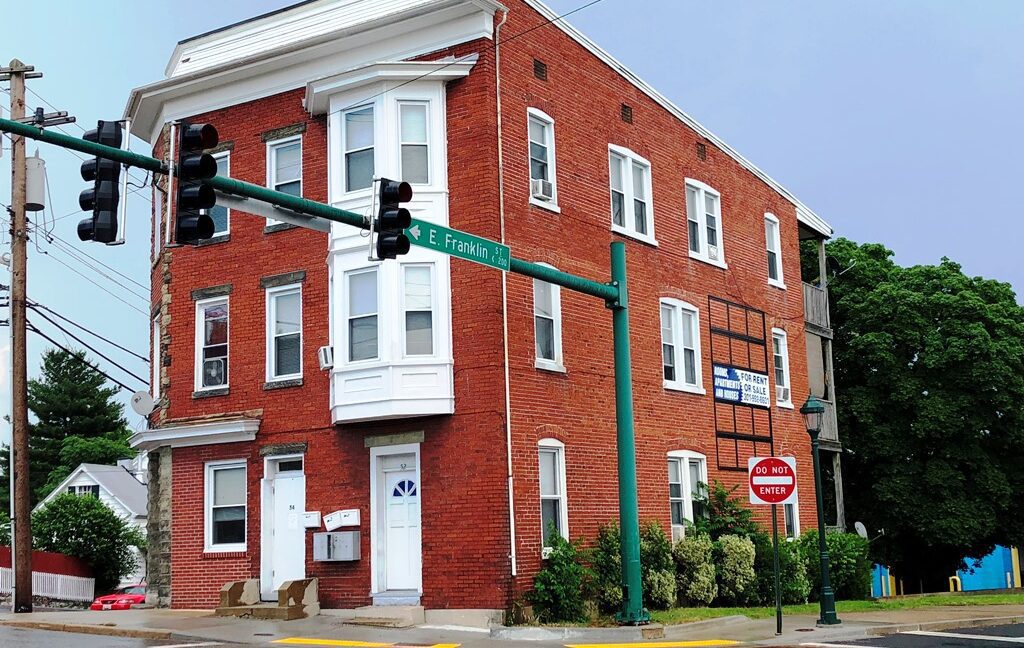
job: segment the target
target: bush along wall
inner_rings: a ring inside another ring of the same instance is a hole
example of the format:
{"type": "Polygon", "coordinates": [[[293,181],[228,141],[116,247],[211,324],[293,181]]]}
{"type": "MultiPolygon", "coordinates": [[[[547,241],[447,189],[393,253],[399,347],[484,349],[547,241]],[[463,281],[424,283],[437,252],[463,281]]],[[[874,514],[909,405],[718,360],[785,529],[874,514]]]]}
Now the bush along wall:
{"type": "Polygon", "coordinates": [[[528,593],[527,599],[533,606],[539,620],[546,622],[557,621],[566,621],[577,622],[586,620],[586,603],[593,574],[582,562],[579,541],[571,542],[565,539],[552,527],[549,533],[549,544],[551,551],[543,569],[534,576],[534,589],[528,593]]]}
{"type": "MultiPolygon", "coordinates": [[[[811,587],[807,567],[807,559],[799,543],[780,536],[779,543],[781,600],[783,604],[799,604],[807,602],[811,587]]],[[[751,603],[766,606],[775,606],[774,574],[774,561],[772,539],[768,533],[757,533],[752,538],[755,548],[756,595],[751,603]]]]}
{"type": "Polygon", "coordinates": [[[680,604],[695,607],[705,607],[710,605],[718,595],[718,589],[713,552],[713,542],[708,534],[692,531],[673,546],[673,557],[675,562],[678,599],[680,604]]]}
{"type": "MultiPolygon", "coordinates": [[[[836,532],[826,532],[826,541],[830,562],[830,581],[837,600],[852,600],[869,598],[871,589],[871,562],[868,556],[868,541],[856,534],[836,532]]],[[[798,543],[807,563],[808,577],[811,584],[810,600],[814,601],[818,600],[821,588],[820,559],[817,530],[811,530],[800,536],[798,543]]]]}
{"type": "MultiPolygon", "coordinates": [[[[642,594],[645,607],[652,609],[667,609],[676,603],[676,572],[671,541],[657,522],[649,522],[641,525],[640,539],[642,594]]],[[[613,613],[621,607],[622,601],[621,579],[620,530],[616,522],[601,526],[595,547],[591,554],[591,565],[595,577],[594,588],[596,601],[600,610],[607,613],[613,613]]]]}
{"type": "Polygon", "coordinates": [[[754,569],[755,557],[754,543],[749,538],[733,535],[724,535],[714,542],[714,555],[719,598],[719,603],[726,606],[747,604],[756,591],[756,578],[754,569]]]}

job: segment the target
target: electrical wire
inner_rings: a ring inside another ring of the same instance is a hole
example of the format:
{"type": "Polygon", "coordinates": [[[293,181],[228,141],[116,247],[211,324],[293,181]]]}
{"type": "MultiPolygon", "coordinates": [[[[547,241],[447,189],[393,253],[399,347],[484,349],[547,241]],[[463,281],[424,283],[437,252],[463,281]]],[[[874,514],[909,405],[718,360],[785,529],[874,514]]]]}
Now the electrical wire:
{"type": "Polygon", "coordinates": [[[44,313],[37,310],[35,312],[64,334],[82,345],[87,349],[128,375],[148,385],[148,380],[141,377],[96,349],[74,334],[65,329],[50,318],[44,313]]]}
{"type": "MultiPolygon", "coordinates": [[[[47,241],[56,245],[61,243],[61,247],[65,247],[74,251],[74,253],[85,257],[97,264],[139,287],[139,288],[148,293],[150,287],[135,280],[133,278],[92,256],[56,235],[51,233],[46,236],[54,240],[47,241]]],[[[144,300],[149,301],[149,294],[140,295],[144,300]]]]}
{"type": "Polygon", "coordinates": [[[146,317],[149,318],[149,313],[138,307],[130,303],[123,298],[65,262],[58,257],[44,251],[43,254],[64,266],[74,273],[85,279],[127,306],[146,317]]]}
{"type": "MultiPolygon", "coordinates": [[[[72,356],[77,358],[81,358],[81,362],[102,375],[119,387],[133,394],[135,390],[104,372],[95,365],[59,343],[35,327],[31,322],[27,322],[27,328],[41,337],[45,339],[58,348],[72,356]]],[[[145,384],[149,385],[144,381],[145,384]]]]}
{"type": "MultiPolygon", "coordinates": [[[[64,316],[52,309],[42,304],[28,300],[28,306],[36,310],[42,309],[64,321],[93,336],[149,364],[150,359],[135,352],[107,338],[64,316]]],[[[40,313],[41,316],[46,317],[44,314],[40,313]]]]}
{"type": "MultiPolygon", "coordinates": [[[[59,242],[55,240],[43,239],[54,245],[53,249],[62,253],[104,278],[116,284],[130,295],[148,304],[150,300],[148,295],[138,292],[138,290],[125,285],[121,282],[95,265],[84,259],[78,255],[83,254],[66,243],[59,242]]],[[[37,244],[37,251],[42,254],[49,254],[46,250],[40,249],[37,244]]],[[[38,235],[35,240],[38,241],[38,235]]]]}

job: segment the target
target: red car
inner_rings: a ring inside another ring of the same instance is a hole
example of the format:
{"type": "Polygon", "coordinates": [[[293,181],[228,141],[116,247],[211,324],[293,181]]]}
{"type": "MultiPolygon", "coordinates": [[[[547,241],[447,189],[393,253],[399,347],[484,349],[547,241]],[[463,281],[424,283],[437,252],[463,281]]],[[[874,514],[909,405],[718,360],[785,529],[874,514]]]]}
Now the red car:
{"type": "Polygon", "coordinates": [[[120,588],[114,593],[98,597],[90,606],[90,610],[126,610],[131,609],[132,605],[141,604],[145,603],[145,597],[146,589],[145,585],[140,584],[120,588]]]}

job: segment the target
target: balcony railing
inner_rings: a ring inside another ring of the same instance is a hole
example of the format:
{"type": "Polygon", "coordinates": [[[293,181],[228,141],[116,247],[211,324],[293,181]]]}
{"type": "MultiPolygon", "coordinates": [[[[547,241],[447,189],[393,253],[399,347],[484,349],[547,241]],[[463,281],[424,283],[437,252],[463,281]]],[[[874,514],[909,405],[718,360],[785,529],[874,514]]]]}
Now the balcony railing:
{"type": "Polygon", "coordinates": [[[831,401],[821,400],[825,407],[822,423],[822,427],[819,438],[823,441],[839,442],[837,417],[835,404],[831,401]]]}
{"type": "Polygon", "coordinates": [[[803,283],[803,291],[805,314],[805,321],[809,323],[825,329],[830,329],[828,298],[827,290],[818,287],[807,283],[803,283]]]}

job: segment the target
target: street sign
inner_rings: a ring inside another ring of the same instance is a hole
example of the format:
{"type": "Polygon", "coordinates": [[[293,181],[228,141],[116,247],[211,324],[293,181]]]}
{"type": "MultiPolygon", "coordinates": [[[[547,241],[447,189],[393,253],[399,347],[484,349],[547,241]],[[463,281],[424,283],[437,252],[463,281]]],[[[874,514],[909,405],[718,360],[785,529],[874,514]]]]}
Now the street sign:
{"type": "Polygon", "coordinates": [[[750,503],[758,505],[797,504],[796,461],[794,457],[753,457],[748,460],[748,478],[750,503]]]}
{"type": "Polygon", "coordinates": [[[510,271],[510,250],[508,246],[480,237],[425,221],[414,220],[411,227],[406,230],[412,244],[485,265],[504,271],[510,271]]]}

